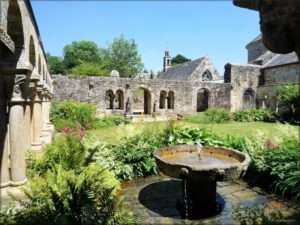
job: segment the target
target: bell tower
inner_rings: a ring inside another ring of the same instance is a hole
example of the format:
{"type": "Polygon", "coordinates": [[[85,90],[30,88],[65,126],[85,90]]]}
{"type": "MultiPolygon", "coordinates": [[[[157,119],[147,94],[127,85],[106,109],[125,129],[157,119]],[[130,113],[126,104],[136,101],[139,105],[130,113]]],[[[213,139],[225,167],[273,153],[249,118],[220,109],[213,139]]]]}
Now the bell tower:
{"type": "Polygon", "coordinates": [[[165,54],[163,60],[164,61],[163,64],[163,72],[165,72],[170,66],[171,68],[171,58],[169,54],[169,51],[167,50],[165,50],[165,54]]]}

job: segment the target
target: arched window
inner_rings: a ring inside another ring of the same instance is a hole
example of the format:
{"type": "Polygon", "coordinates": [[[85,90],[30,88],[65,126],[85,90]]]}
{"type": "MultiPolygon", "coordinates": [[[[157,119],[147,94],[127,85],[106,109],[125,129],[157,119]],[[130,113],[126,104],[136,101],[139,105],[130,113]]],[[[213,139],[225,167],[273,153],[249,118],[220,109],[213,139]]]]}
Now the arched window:
{"type": "Polygon", "coordinates": [[[174,92],[173,91],[169,91],[168,94],[168,109],[174,109],[174,92]]]}
{"type": "Polygon", "coordinates": [[[198,89],[197,96],[197,112],[202,112],[207,110],[209,105],[209,91],[203,88],[199,90],[198,89]]]}
{"type": "Polygon", "coordinates": [[[202,81],[208,81],[212,80],[212,76],[210,71],[209,70],[205,70],[203,74],[202,75],[202,81]]]}
{"type": "Polygon", "coordinates": [[[114,95],[112,90],[108,90],[107,92],[106,90],[106,99],[105,97],[106,103],[106,109],[113,109],[114,105],[114,95]]]}
{"type": "Polygon", "coordinates": [[[250,88],[246,90],[243,95],[243,109],[249,109],[254,108],[256,104],[254,103],[256,102],[255,99],[255,94],[254,90],[253,90],[250,88]]]}
{"type": "Polygon", "coordinates": [[[123,110],[124,108],[124,97],[123,92],[122,90],[118,90],[116,93],[114,100],[114,108],[116,109],[123,110]]]}
{"type": "Polygon", "coordinates": [[[165,109],[166,106],[165,101],[166,103],[166,98],[167,94],[166,91],[161,91],[160,93],[159,108],[161,109],[165,109]]]}

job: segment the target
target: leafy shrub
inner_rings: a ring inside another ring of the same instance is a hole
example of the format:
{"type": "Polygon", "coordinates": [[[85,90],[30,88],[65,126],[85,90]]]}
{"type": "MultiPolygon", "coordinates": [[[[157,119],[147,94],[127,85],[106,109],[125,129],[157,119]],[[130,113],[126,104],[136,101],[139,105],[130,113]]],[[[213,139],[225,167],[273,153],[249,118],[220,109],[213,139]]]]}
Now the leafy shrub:
{"type": "Polygon", "coordinates": [[[270,110],[262,109],[251,109],[249,110],[244,110],[238,111],[234,113],[234,119],[235,121],[244,122],[260,121],[269,122],[275,122],[277,119],[278,118],[276,113],[270,110]]]}
{"type": "Polygon", "coordinates": [[[265,174],[269,174],[271,182],[271,187],[276,191],[280,192],[284,195],[289,196],[295,196],[300,199],[300,160],[299,162],[300,154],[300,145],[299,141],[295,140],[287,140],[278,146],[273,148],[265,149],[261,150],[257,155],[261,157],[256,160],[255,166],[258,173],[265,174]]]}
{"type": "Polygon", "coordinates": [[[122,116],[108,116],[106,117],[105,117],[101,119],[99,119],[96,123],[96,128],[103,128],[112,126],[116,126],[122,124],[126,124],[130,123],[130,121],[126,119],[122,116]]]}
{"type": "Polygon", "coordinates": [[[231,117],[230,113],[228,109],[215,109],[211,108],[213,109],[209,109],[206,111],[204,113],[207,119],[207,122],[216,123],[221,123],[227,121],[229,121],[231,117]]]}
{"type": "Polygon", "coordinates": [[[223,122],[228,121],[232,118],[231,117],[229,110],[225,109],[209,109],[203,113],[199,113],[195,115],[191,115],[186,117],[187,121],[195,123],[225,123],[223,122]]]}
{"type": "Polygon", "coordinates": [[[94,127],[95,126],[97,107],[89,103],[77,103],[74,101],[66,100],[64,101],[59,103],[55,105],[54,106],[51,112],[51,116],[56,130],[60,131],[64,128],[66,127],[75,128],[77,125],[81,128],[89,129],[94,127]]]}
{"type": "Polygon", "coordinates": [[[25,204],[20,200],[21,208],[14,210],[7,210],[0,214],[0,222],[6,224],[26,224],[30,225],[41,224],[91,224],[135,224],[136,222],[130,214],[119,206],[118,200],[116,196],[117,191],[120,187],[119,181],[115,177],[113,173],[104,169],[98,164],[94,162],[93,155],[97,150],[96,146],[86,146],[83,139],[74,134],[63,136],[56,139],[53,144],[49,145],[41,159],[36,162],[30,160],[31,180],[29,189],[24,191],[30,201],[25,204]]]}
{"type": "Polygon", "coordinates": [[[232,217],[236,224],[245,225],[267,225],[265,224],[274,225],[280,225],[287,224],[287,223],[284,219],[283,214],[279,211],[274,209],[271,211],[265,207],[258,207],[252,208],[240,206],[234,206],[232,214],[232,217]]]}
{"type": "Polygon", "coordinates": [[[155,160],[152,154],[157,148],[161,147],[163,141],[162,139],[162,135],[158,133],[154,134],[146,131],[141,134],[131,138],[126,138],[121,144],[117,145],[108,145],[104,147],[99,151],[95,154],[95,158],[98,164],[99,164],[103,167],[113,171],[119,178],[124,180],[147,176],[157,174],[156,165],[155,160]]]}
{"type": "Polygon", "coordinates": [[[280,114],[281,119],[287,121],[298,124],[300,123],[300,114],[299,110],[300,106],[300,85],[298,84],[283,84],[277,87],[278,94],[278,99],[280,103],[288,107],[288,111],[282,111],[280,114]]]}
{"type": "Polygon", "coordinates": [[[178,128],[173,130],[173,131],[169,136],[167,140],[168,145],[189,144],[196,144],[196,140],[199,139],[201,140],[201,144],[205,146],[215,146],[222,145],[222,141],[217,136],[210,132],[205,129],[194,129],[186,127],[181,127],[183,128],[178,128]]]}

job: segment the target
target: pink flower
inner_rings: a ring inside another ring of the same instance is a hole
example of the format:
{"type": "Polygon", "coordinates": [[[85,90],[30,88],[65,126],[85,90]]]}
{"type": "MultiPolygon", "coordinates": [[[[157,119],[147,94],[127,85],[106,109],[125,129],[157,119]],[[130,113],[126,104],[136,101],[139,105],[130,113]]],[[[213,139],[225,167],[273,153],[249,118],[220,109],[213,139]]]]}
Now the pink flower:
{"type": "Polygon", "coordinates": [[[83,138],[85,134],[83,129],[79,129],[79,136],[81,140],[83,138]]]}
{"type": "Polygon", "coordinates": [[[67,134],[68,135],[72,133],[72,129],[69,127],[65,127],[63,130],[64,134],[67,134]]]}
{"type": "Polygon", "coordinates": [[[269,139],[268,138],[264,144],[264,147],[267,148],[272,149],[277,147],[277,145],[273,143],[271,143],[273,142],[269,139]]]}

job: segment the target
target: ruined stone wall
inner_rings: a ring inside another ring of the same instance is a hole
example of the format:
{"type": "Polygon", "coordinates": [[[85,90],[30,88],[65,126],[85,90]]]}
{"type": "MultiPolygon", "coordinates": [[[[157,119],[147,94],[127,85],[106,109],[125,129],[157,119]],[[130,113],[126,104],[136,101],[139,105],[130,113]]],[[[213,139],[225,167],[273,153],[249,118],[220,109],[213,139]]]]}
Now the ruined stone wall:
{"type": "Polygon", "coordinates": [[[98,77],[76,77],[60,76],[53,76],[54,94],[56,100],[60,101],[68,99],[73,99],[80,102],[90,102],[98,106],[99,115],[110,114],[125,114],[125,108],[120,110],[113,109],[111,110],[107,110],[105,97],[108,90],[112,90],[114,94],[119,90],[123,91],[124,99],[124,103],[129,98],[132,103],[133,92],[138,88],[142,88],[151,93],[150,95],[149,112],[153,112],[154,103],[156,100],[159,105],[160,92],[163,91],[169,92],[170,91],[174,92],[174,109],[159,109],[158,105],[156,107],[156,112],[161,115],[178,114],[183,114],[183,115],[196,113],[197,101],[197,93],[199,89],[204,88],[208,90],[210,94],[209,101],[209,107],[214,108],[230,108],[230,84],[196,82],[180,81],[176,81],[153,79],[148,80],[144,79],[126,78],[98,77]]]}
{"type": "Polygon", "coordinates": [[[299,63],[297,64],[293,64],[277,67],[273,67],[264,69],[265,85],[272,85],[290,83],[299,83],[300,81],[300,65],[299,63]]]}
{"type": "Polygon", "coordinates": [[[256,94],[257,90],[259,80],[259,77],[261,73],[261,66],[253,65],[240,65],[226,64],[225,80],[231,82],[231,96],[230,109],[232,112],[243,109],[243,96],[244,92],[248,89],[252,89],[256,94]]]}
{"type": "Polygon", "coordinates": [[[264,75],[265,81],[264,85],[260,85],[258,88],[257,93],[257,100],[258,106],[262,108],[263,107],[271,109],[276,111],[281,110],[281,105],[278,103],[277,98],[278,93],[277,90],[279,85],[282,84],[288,84],[286,83],[294,84],[299,83],[300,76],[300,65],[298,64],[289,64],[291,65],[287,65],[278,67],[266,68],[264,71],[264,75]]]}

